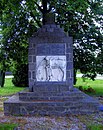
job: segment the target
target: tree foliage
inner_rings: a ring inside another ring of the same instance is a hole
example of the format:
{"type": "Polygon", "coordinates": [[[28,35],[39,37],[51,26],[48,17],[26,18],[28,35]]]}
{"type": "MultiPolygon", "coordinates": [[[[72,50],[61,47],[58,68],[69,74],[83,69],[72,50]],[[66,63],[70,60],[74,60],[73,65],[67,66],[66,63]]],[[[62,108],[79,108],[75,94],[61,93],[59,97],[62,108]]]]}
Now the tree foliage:
{"type": "Polygon", "coordinates": [[[96,75],[98,71],[99,74],[98,66],[101,67],[100,62],[100,61],[96,59],[96,56],[100,57],[99,53],[102,54],[103,46],[103,30],[102,32],[103,26],[103,15],[102,17],[103,11],[103,0],[8,0],[10,1],[5,0],[1,0],[0,6],[1,10],[1,14],[2,28],[3,37],[1,43],[1,50],[6,54],[9,65],[13,64],[14,68],[18,64],[22,63],[23,64],[27,64],[27,54],[28,44],[27,40],[38,28],[42,26],[42,22],[44,25],[46,20],[45,18],[46,14],[50,12],[51,12],[55,13],[56,19],[56,24],[60,24],[60,26],[64,28],[65,31],[69,33],[69,35],[73,37],[74,49],[74,63],[75,73],[78,69],[87,76],[92,78],[93,80],[96,75]]]}

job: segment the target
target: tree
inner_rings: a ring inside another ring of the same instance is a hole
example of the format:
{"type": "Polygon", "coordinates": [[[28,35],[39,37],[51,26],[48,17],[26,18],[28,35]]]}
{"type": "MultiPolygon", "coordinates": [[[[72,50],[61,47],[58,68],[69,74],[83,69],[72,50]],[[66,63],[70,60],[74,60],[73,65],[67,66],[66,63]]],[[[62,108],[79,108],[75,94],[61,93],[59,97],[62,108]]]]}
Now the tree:
{"type": "MultiPolygon", "coordinates": [[[[1,52],[2,49],[0,51],[0,86],[3,87],[4,86],[5,78],[5,67],[4,69],[5,63],[5,54],[3,54],[2,50],[1,52]]],[[[1,22],[0,24],[0,41],[1,43],[2,35],[1,22]]],[[[0,46],[1,49],[2,47],[3,46],[0,46]]]]}
{"type": "Polygon", "coordinates": [[[97,55],[96,62],[97,60],[97,70],[98,74],[103,74],[103,47],[101,50],[97,55]]]}
{"type": "Polygon", "coordinates": [[[37,29],[37,28],[41,27],[42,23],[45,24],[46,20],[45,18],[47,13],[52,12],[54,12],[56,16],[56,24],[60,24],[61,27],[64,27],[64,30],[69,33],[69,35],[73,37],[74,49],[74,72],[77,72],[78,69],[87,76],[92,78],[93,80],[96,75],[97,71],[97,67],[96,52],[102,49],[103,43],[102,21],[103,19],[102,15],[103,13],[103,0],[50,0],[20,0],[16,1],[12,0],[7,1],[2,0],[1,5],[1,11],[2,15],[1,19],[3,27],[3,39],[1,44],[3,45],[2,51],[3,50],[4,50],[7,56],[8,61],[15,66],[19,63],[27,64],[27,51],[28,45],[27,38],[31,36],[37,29]]]}

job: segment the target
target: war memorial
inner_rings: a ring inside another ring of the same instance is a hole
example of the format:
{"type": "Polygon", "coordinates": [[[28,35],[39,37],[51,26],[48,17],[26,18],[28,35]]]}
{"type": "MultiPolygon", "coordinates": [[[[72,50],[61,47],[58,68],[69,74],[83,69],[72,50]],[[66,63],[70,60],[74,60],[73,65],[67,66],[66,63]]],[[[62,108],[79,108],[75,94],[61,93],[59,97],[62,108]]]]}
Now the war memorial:
{"type": "Polygon", "coordinates": [[[55,21],[53,16],[47,18],[47,21],[45,25],[44,25],[35,33],[29,39],[28,60],[29,67],[28,68],[28,77],[29,85],[28,89],[13,96],[6,101],[4,103],[4,114],[7,115],[20,115],[24,116],[28,115],[32,116],[37,115],[41,115],[43,116],[48,115],[52,115],[63,116],[71,114],[87,114],[94,113],[99,111],[98,106],[99,106],[99,102],[95,100],[91,97],[87,95],[79,90],[73,87],[73,78],[74,80],[73,73],[73,42],[72,37],[68,36],[57,24],[56,26],[55,21]]]}

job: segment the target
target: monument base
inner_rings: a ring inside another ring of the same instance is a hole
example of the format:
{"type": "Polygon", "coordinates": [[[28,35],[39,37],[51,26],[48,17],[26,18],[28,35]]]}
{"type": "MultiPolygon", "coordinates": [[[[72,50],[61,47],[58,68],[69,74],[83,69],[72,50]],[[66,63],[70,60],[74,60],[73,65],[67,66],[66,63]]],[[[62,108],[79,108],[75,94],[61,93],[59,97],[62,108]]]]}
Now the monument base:
{"type": "Polygon", "coordinates": [[[25,116],[29,115],[30,116],[39,115],[43,116],[48,115],[52,115],[63,116],[73,114],[73,115],[82,114],[89,114],[99,112],[99,105],[100,105],[98,101],[89,96],[75,88],[74,87],[73,91],[68,91],[59,93],[51,92],[47,91],[49,92],[43,91],[39,93],[33,92],[20,92],[20,93],[13,96],[6,101],[4,103],[4,113],[6,116],[13,115],[21,116],[25,116]]]}

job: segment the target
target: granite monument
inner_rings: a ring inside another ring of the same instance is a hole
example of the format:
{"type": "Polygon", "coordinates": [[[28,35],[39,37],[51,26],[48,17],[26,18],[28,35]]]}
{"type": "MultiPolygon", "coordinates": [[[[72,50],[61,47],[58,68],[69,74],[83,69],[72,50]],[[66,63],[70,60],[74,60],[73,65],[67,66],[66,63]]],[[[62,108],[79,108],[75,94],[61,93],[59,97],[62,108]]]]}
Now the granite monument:
{"type": "Polygon", "coordinates": [[[99,105],[98,101],[95,100],[91,97],[85,94],[77,89],[73,87],[73,42],[72,37],[68,36],[60,26],[56,25],[54,21],[54,18],[48,17],[46,24],[44,25],[34,34],[32,36],[29,40],[28,60],[29,66],[28,71],[29,79],[29,90],[21,92],[11,97],[11,98],[4,102],[4,114],[7,115],[32,115],[30,116],[37,115],[58,115],[63,116],[61,115],[78,114],[88,114],[92,113],[97,112],[99,111],[98,107],[99,105]]]}

